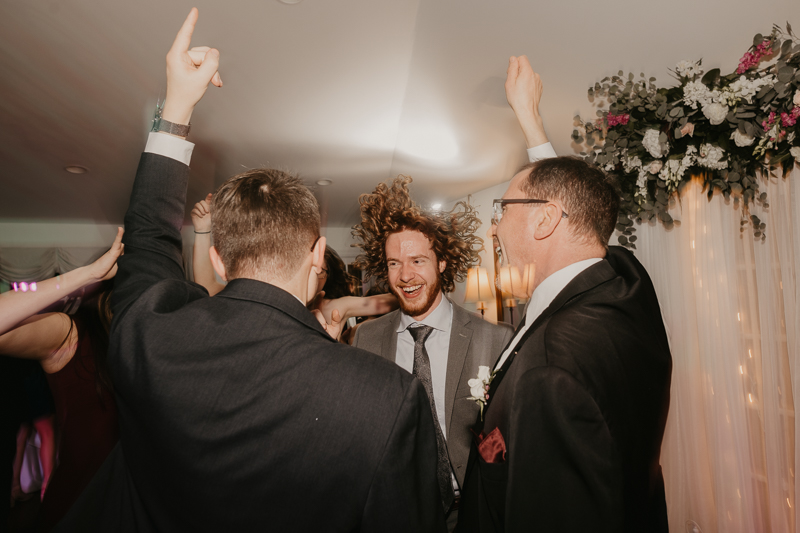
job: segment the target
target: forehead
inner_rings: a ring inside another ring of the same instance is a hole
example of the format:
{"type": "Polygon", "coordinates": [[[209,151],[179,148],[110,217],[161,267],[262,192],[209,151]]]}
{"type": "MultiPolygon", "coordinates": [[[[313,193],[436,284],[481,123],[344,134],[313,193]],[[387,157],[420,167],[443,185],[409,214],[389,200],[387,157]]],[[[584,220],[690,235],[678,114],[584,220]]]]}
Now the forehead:
{"type": "Polygon", "coordinates": [[[418,231],[410,230],[405,230],[400,232],[391,234],[387,239],[386,244],[386,254],[395,258],[406,256],[433,255],[432,247],[431,243],[425,235],[418,231]]]}
{"type": "Polygon", "coordinates": [[[529,168],[516,174],[512,179],[506,192],[503,196],[503,199],[508,199],[527,198],[526,194],[522,191],[522,185],[529,175],[531,171],[529,168]]]}

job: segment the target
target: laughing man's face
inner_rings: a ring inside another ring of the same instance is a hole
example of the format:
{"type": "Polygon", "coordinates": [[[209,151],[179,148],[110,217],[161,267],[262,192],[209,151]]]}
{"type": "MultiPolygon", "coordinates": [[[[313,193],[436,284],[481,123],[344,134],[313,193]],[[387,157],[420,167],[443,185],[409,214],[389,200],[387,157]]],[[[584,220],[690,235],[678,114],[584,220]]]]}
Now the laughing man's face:
{"type": "Polygon", "coordinates": [[[445,261],[437,261],[431,243],[425,235],[418,231],[405,230],[391,235],[387,239],[385,248],[388,271],[388,280],[391,291],[398,298],[401,309],[407,314],[418,320],[424,319],[442,298],[440,276],[445,267],[445,261]]]}

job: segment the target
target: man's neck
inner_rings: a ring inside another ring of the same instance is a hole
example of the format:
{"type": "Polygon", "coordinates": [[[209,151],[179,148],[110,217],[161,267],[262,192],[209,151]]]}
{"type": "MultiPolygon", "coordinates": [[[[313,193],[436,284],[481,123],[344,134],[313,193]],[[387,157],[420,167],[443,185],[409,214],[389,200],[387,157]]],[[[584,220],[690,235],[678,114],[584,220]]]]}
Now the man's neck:
{"type": "Polygon", "coordinates": [[[536,269],[534,285],[534,290],[546,279],[553,274],[572,264],[582,261],[595,258],[603,259],[606,254],[606,249],[599,245],[582,245],[584,246],[573,247],[550,253],[545,255],[548,261],[541,261],[536,264],[536,269]]]}

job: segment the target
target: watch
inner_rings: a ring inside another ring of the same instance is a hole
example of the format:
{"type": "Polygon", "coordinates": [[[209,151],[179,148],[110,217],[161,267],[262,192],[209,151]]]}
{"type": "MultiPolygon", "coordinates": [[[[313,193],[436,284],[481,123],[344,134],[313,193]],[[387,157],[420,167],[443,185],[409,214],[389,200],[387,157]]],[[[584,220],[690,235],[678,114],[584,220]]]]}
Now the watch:
{"type": "Polygon", "coordinates": [[[182,137],[187,137],[191,127],[191,123],[187,125],[179,124],[174,123],[162,118],[163,101],[156,108],[153,120],[152,132],[163,132],[182,137]]]}

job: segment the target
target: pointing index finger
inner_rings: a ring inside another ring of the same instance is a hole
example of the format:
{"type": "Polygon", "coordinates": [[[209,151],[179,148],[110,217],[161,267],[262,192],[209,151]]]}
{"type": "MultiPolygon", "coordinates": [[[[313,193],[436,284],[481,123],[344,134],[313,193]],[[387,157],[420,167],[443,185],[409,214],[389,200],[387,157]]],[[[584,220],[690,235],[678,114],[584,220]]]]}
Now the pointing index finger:
{"type": "Polygon", "coordinates": [[[179,31],[169,52],[184,52],[188,51],[195,26],[198,19],[198,12],[197,8],[192,8],[179,31]]]}

